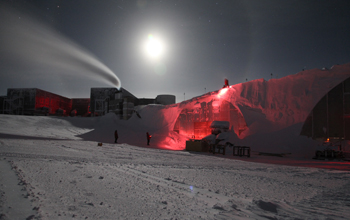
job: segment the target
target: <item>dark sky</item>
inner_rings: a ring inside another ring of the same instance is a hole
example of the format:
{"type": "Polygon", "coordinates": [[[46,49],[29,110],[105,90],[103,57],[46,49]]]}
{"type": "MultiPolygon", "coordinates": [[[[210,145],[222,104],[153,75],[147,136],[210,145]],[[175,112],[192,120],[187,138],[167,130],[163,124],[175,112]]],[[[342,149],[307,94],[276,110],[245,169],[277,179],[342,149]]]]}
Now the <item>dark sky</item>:
{"type": "MultiPolygon", "coordinates": [[[[10,12],[11,22],[2,22],[0,39],[12,39],[21,34],[22,28],[24,33],[31,32],[30,27],[39,25],[44,30],[51,30],[48,35],[44,31],[33,32],[41,36],[34,43],[25,39],[2,41],[7,45],[17,45],[6,49],[0,49],[0,95],[6,95],[6,88],[36,87],[68,97],[89,97],[91,87],[111,87],[107,82],[99,80],[99,71],[93,76],[87,71],[75,67],[75,59],[67,58],[63,52],[58,58],[49,54],[42,58],[35,59],[39,52],[32,48],[29,55],[18,58],[22,48],[29,44],[35,47],[44,46],[43,39],[52,39],[48,44],[55,44],[55,35],[60,35],[57,45],[65,43],[69,53],[74,53],[75,47],[69,45],[78,45],[93,55],[119,78],[122,86],[139,98],[153,98],[159,94],[175,94],[178,102],[188,99],[203,93],[220,89],[226,77],[231,85],[260,78],[278,78],[307,69],[330,67],[335,64],[342,64],[350,62],[350,2],[333,0],[326,1],[298,0],[241,0],[213,1],[205,0],[161,1],[141,0],[137,1],[107,0],[0,0],[7,5],[1,8],[10,12]],[[148,39],[149,34],[161,40],[166,48],[157,60],[151,60],[144,52],[142,46],[148,39]],[[19,30],[10,34],[12,26],[17,26],[19,30]],[[45,65],[50,60],[57,65],[45,65]],[[19,50],[17,55],[10,50],[19,50]],[[31,25],[26,24],[29,19],[31,25]],[[64,68],[71,65],[70,69],[64,68]]],[[[55,53],[55,48],[51,48],[51,52],[55,53]]]]}

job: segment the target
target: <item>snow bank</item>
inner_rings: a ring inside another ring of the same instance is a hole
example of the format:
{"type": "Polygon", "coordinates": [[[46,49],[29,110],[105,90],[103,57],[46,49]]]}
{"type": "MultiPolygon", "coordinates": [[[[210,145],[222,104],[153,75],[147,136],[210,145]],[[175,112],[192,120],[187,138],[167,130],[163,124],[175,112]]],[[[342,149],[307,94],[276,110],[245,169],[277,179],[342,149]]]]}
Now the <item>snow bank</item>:
{"type": "Polygon", "coordinates": [[[69,118],[69,120],[63,120],[59,117],[33,116],[11,115],[1,115],[0,120],[1,127],[0,134],[5,135],[14,135],[18,136],[29,137],[63,139],[70,139],[79,140],[78,135],[83,134],[92,130],[93,124],[91,119],[87,118],[79,120],[83,118],[69,118]]]}
{"type": "MultiPolygon", "coordinates": [[[[237,157],[233,160],[219,155],[193,153],[185,151],[170,151],[144,148],[125,144],[111,144],[105,143],[101,146],[97,146],[96,142],[77,140],[58,140],[46,139],[32,140],[11,137],[0,139],[0,213],[1,219],[211,219],[325,219],[350,219],[349,197],[350,193],[349,181],[350,177],[350,164],[310,160],[293,160],[289,158],[270,157],[253,155],[249,158],[237,157]],[[270,162],[275,161],[278,165],[257,162],[263,160],[270,162]],[[316,163],[328,169],[314,168],[316,163]],[[284,166],[286,161],[294,166],[284,166]],[[8,174],[13,176],[10,181],[8,174]]],[[[69,125],[68,128],[76,126],[83,121],[77,120],[75,125],[69,125]]],[[[71,120],[71,118],[64,118],[60,120],[71,120]]],[[[100,123],[107,118],[95,123],[100,123]]]]}
{"type": "MultiPolygon", "coordinates": [[[[235,107],[245,120],[246,126],[244,132],[238,133],[236,128],[233,138],[234,143],[251,146],[254,149],[264,151],[279,151],[288,152],[300,156],[305,156],[310,157],[317,143],[308,138],[300,136],[301,128],[305,120],[313,108],[321,98],[333,88],[350,76],[350,62],[349,64],[337,65],[328,70],[313,69],[304,71],[278,79],[272,79],[268,81],[261,79],[235,85],[213,92],[170,106],[165,107],[156,113],[160,120],[163,120],[162,127],[169,130],[161,132],[165,134],[171,132],[177,118],[183,109],[188,109],[196,107],[202,102],[208,102],[212,101],[217,102],[228,101],[235,107]],[[239,137],[238,141],[235,136],[239,137]]],[[[233,124],[234,128],[238,124],[233,124]]],[[[173,146],[170,142],[168,146],[173,146]]]]}

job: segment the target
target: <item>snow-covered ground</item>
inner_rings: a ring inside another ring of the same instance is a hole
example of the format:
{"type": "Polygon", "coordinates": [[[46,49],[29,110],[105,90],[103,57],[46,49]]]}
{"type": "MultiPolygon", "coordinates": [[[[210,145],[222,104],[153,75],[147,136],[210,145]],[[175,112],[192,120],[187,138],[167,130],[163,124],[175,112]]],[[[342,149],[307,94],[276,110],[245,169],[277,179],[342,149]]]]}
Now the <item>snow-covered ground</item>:
{"type": "MultiPolygon", "coordinates": [[[[249,158],[234,157],[229,149],[225,156],[216,154],[158,149],[163,143],[166,135],[150,125],[136,122],[134,117],[129,121],[118,120],[112,113],[102,117],[85,118],[33,117],[26,116],[0,115],[0,164],[1,168],[0,179],[0,219],[176,219],[350,219],[350,166],[349,162],[333,161],[315,161],[309,158],[281,158],[253,155],[249,158]],[[150,148],[146,144],[146,131],[153,134],[150,148]],[[114,129],[118,129],[119,137],[118,144],[114,144],[114,129]],[[98,146],[98,142],[103,142],[102,146],[98,146]]],[[[181,138],[173,134],[172,139],[181,138]]],[[[152,118],[142,118],[151,122],[152,118]]]]}
{"type": "MultiPolygon", "coordinates": [[[[38,117],[7,115],[0,115],[0,220],[9,219],[225,219],[350,219],[350,163],[343,161],[316,161],[311,159],[317,146],[317,142],[300,134],[304,121],[318,101],[329,91],[350,76],[350,63],[335,66],[328,70],[309,70],[278,79],[265,80],[261,79],[235,85],[169,106],[152,105],[136,108],[141,118],[135,114],[128,120],[121,120],[113,113],[100,117],[89,118],[73,117],[38,117]],[[250,158],[233,156],[230,148],[226,150],[226,155],[215,155],[205,152],[198,153],[185,151],[186,137],[174,131],[176,121],[182,111],[188,109],[193,109],[201,103],[222,103],[226,101],[237,111],[236,116],[230,119],[229,141],[237,145],[251,146],[253,153],[250,158]],[[256,152],[291,153],[286,157],[259,156],[256,152]],[[152,135],[151,144],[147,146],[146,131],[152,135]],[[114,144],[114,133],[117,129],[119,135],[118,144],[114,144]]],[[[345,140],[343,150],[350,151],[350,145],[345,140]]]]}

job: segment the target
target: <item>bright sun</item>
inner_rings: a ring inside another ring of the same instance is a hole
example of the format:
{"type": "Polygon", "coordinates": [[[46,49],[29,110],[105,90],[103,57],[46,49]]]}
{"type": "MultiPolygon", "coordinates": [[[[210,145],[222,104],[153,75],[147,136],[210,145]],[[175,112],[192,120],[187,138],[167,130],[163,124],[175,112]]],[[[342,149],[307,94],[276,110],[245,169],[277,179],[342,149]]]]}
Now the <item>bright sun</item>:
{"type": "Polygon", "coordinates": [[[164,49],[164,45],[163,44],[160,40],[156,38],[151,34],[148,35],[148,40],[145,44],[145,51],[147,55],[151,58],[159,58],[162,54],[164,49]]]}

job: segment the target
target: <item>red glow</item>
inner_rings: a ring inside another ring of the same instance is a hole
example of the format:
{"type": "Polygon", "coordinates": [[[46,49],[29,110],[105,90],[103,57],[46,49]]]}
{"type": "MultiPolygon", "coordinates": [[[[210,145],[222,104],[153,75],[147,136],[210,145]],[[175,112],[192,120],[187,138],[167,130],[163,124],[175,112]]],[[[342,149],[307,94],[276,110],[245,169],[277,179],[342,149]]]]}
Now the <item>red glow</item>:
{"type": "MultiPolygon", "coordinates": [[[[173,130],[174,131],[188,139],[201,139],[210,134],[211,134],[211,130],[210,125],[213,121],[228,121],[230,124],[230,128],[239,136],[241,132],[245,130],[247,126],[243,117],[239,110],[230,103],[225,100],[212,100],[208,102],[201,102],[200,105],[197,105],[193,108],[186,108],[182,110],[180,114],[175,123],[173,130]]],[[[226,93],[228,91],[228,87],[219,91],[222,93],[226,93]]]]}
{"type": "Polygon", "coordinates": [[[182,149],[178,149],[178,148],[167,145],[163,145],[159,147],[162,149],[169,150],[184,150],[182,149]]]}
{"type": "Polygon", "coordinates": [[[157,144],[157,145],[160,149],[171,150],[176,150],[174,151],[180,150],[184,150],[185,148],[185,146],[186,138],[182,137],[179,140],[178,138],[180,137],[172,136],[174,137],[164,136],[161,137],[159,136],[158,135],[156,139],[160,141],[157,144]],[[177,138],[174,138],[175,137],[177,138]]]}
{"type": "Polygon", "coordinates": [[[224,95],[225,95],[228,90],[228,88],[224,88],[220,90],[218,94],[218,98],[220,98],[224,95]]]}
{"type": "Polygon", "coordinates": [[[35,109],[37,110],[41,108],[45,107],[49,109],[49,114],[55,114],[57,110],[57,109],[61,109],[66,110],[66,113],[71,111],[71,105],[72,107],[71,100],[69,99],[52,93],[37,89],[36,91],[35,104],[35,109]]]}
{"type": "Polygon", "coordinates": [[[217,107],[220,106],[220,102],[218,101],[213,101],[212,105],[213,107],[217,107]]]}

